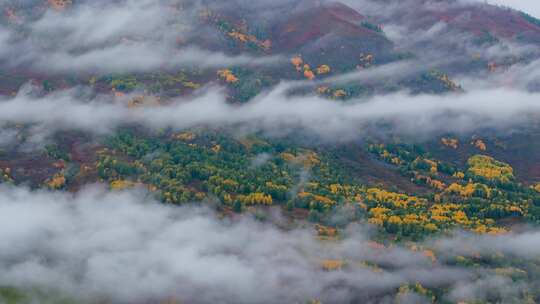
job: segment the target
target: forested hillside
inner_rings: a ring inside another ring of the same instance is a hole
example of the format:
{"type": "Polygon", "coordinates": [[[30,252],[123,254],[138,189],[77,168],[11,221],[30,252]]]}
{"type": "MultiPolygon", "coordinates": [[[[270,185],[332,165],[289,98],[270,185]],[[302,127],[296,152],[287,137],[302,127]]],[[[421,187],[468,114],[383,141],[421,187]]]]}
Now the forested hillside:
{"type": "Polygon", "coordinates": [[[540,302],[540,72],[540,20],[530,14],[480,1],[391,0],[329,1],[287,0],[264,1],[170,0],[111,1],[59,0],[0,0],[0,265],[0,303],[514,303],[540,302]]]}

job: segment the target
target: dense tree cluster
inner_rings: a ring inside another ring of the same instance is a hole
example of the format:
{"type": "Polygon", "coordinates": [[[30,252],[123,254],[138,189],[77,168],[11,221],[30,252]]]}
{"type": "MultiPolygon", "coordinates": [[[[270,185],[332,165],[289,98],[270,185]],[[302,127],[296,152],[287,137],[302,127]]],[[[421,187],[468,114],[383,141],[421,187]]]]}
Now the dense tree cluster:
{"type": "MultiPolygon", "coordinates": [[[[456,214],[442,218],[440,212],[435,212],[436,218],[440,221],[471,228],[476,231],[482,232],[489,231],[497,232],[501,230],[495,227],[498,221],[505,218],[527,218],[537,223],[539,216],[538,209],[539,195],[530,187],[526,187],[516,181],[513,174],[513,168],[507,164],[485,155],[472,155],[461,169],[458,165],[433,159],[422,147],[415,145],[393,144],[371,144],[368,149],[382,160],[397,167],[402,174],[409,177],[417,184],[429,186],[434,192],[427,196],[432,201],[430,209],[437,208],[441,204],[446,207],[451,207],[448,211],[454,210],[459,212],[456,219],[456,214]]],[[[381,225],[381,221],[374,220],[381,225]]]]}
{"type": "Polygon", "coordinates": [[[476,155],[468,159],[468,172],[473,175],[477,177],[484,178],[491,181],[498,181],[502,183],[507,183],[511,182],[514,178],[513,172],[513,168],[506,163],[500,162],[491,157],[483,155],[476,155]]]}
{"type": "Polygon", "coordinates": [[[109,149],[101,153],[97,168],[102,179],[108,181],[114,189],[144,185],[159,196],[163,202],[179,204],[210,199],[218,200],[223,207],[239,212],[252,206],[282,205],[286,210],[307,209],[311,221],[325,223],[331,214],[342,208],[350,210],[347,222],[331,224],[342,225],[350,221],[365,220],[396,236],[408,238],[420,238],[426,235],[458,227],[481,233],[500,233],[505,231],[498,220],[513,217],[538,220],[539,193],[532,187],[524,187],[512,180],[495,178],[512,172],[508,165],[482,156],[472,156],[466,168],[434,159],[421,146],[372,144],[367,148],[382,160],[395,166],[415,183],[432,189],[427,193],[416,196],[367,185],[355,179],[349,170],[343,168],[332,153],[312,150],[289,144],[284,144],[253,137],[238,139],[208,131],[168,133],[163,138],[146,136],[125,132],[111,138],[108,143],[109,149]]]}

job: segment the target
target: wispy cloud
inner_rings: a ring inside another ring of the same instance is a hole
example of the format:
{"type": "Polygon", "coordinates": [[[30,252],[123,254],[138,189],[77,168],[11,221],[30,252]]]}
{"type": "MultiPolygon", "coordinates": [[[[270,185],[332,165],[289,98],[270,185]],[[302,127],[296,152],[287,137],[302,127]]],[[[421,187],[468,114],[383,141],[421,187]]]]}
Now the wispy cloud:
{"type": "Polygon", "coordinates": [[[229,127],[240,130],[248,128],[252,132],[263,131],[271,135],[287,135],[301,130],[327,140],[349,140],[373,132],[421,136],[447,132],[470,132],[487,128],[492,128],[503,131],[513,127],[527,126],[540,112],[540,105],[537,94],[506,89],[473,90],[467,93],[438,96],[432,95],[411,95],[404,93],[376,96],[372,98],[341,102],[329,100],[315,96],[293,97],[287,95],[288,85],[284,84],[244,105],[229,104],[223,91],[218,88],[209,88],[197,96],[179,99],[162,106],[128,108],[125,103],[113,101],[111,96],[103,95],[84,97],[78,89],[57,92],[37,98],[24,90],[13,98],[6,98],[0,102],[0,122],[36,124],[49,131],[77,129],[97,133],[105,133],[125,124],[138,124],[151,128],[171,127],[177,130],[201,126],[216,127],[229,127]]]}
{"type": "Polygon", "coordinates": [[[67,11],[60,12],[50,9],[36,19],[28,18],[18,26],[0,26],[0,43],[4,46],[0,52],[0,63],[6,68],[21,68],[50,73],[117,73],[169,69],[185,66],[204,68],[240,64],[250,64],[254,65],[275,63],[280,58],[269,56],[261,58],[245,55],[227,55],[220,50],[208,50],[198,43],[197,35],[202,34],[206,29],[205,36],[219,35],[214,31],[200,23],[198,6],[181,9],[166,1],[145,0],[141,1],[128,0],[116,2],[88,2],[77,3],[67,11]],[[182,45],[182,41],[191,41],[190,46],[182,45]]]}

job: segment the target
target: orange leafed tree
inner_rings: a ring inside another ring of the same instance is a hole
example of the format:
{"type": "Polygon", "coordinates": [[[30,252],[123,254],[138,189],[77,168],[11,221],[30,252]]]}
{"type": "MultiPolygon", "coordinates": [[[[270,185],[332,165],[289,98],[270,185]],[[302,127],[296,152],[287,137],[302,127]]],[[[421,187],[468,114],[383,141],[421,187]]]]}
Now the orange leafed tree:
{"type": "Polygon", "coordinates": [[[303,59],[299,56],[296,56],[291,59],[291,63],[296,67],[300,67],[303,63],[303,59]]]}
{"type": "Polygon", "coordinates": [[[304,77],[310,80],[313,80],[315,77],[315,73],[314,75],[313,71],[309,70],[305,70],[304,73],[304,77]]]}
{"type": "Polygon", "coordinates": [[[228,83],[235,83],[239,81],[239,79],[228,69],[222,69],[217,72],[217,74],[220,78],[224,80],[228,83]]]}
{"type": "Polygon", "coordinates": [[[72,4],[72,0],[48,0],[49,5],[56,10],[60,11],[63,10],[72,4]]]}

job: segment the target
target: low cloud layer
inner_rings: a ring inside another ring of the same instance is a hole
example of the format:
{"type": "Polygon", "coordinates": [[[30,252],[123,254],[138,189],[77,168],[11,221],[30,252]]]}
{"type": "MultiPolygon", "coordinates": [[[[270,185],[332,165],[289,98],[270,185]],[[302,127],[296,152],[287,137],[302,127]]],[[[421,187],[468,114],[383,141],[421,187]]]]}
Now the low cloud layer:
{"type": "Polygon", "coordinates": [[[473,235],[465,236],[458,239],[445,239],[437,241],[434,246],[443,251],[449,254],[453,254],[471,257],[480,252],[490,252],[493,254],[501,253],[505,255],[510,255],[518,258],[527,259],[534,259],[540,256],[540,231],[535,230],[533,231],[526,231],[521,233],[495,236],[484,236],[480,238],[473,235]]]}
{"type": "MultiPolygon", "coordinates": [[[[317,242],[312,233],[306,230],[285,232],[245,218],[237,221],[217,220],[213,213],[203,208],[177,208],[163,206],[149,200],[141,199],[137,193],[106,193],[97,189],[89,189],[76,195],[40,192],[29,192],[24,189],[2,189],[0,232],[2,239],[0,254],[0,284],[59,288],[67,293],[85,297],[102,296],[119,302],[163,298],[175,296],[190,303],[270,303],[274,302],[289,303],[323,297],[337,300],[353,297],[350,289],[359,289],[366,294],[373,294],[395,288],[410,278],[425,280],[432,278],[425,267],[429,266],[425,257],[412,255],[403,257],[411,265],[405,267],[402,274],[376,275],[367,269],[332,273],[323,271],[319,263],[326,258],[336,258],[354,247],[358,252],[350,251],[352,255],[366,254],[366,242],[360,237],[340,246],[326,246],[317,242]],[[425,268],[416,274],[407,269],[425,268]]],[[[448,276],[463,278],[462,272],[448,270],[448,276]]]]}
{"type": "Polygon", "coordinates": [[[540,92],[540,60],[535,60],[530,62],[517,64],[510,66],[497,66],[494,72],[490,73],[486,73],[480,77],[463,76],[457,79],[458,83],[463,83],[465,89],[480,90],[504,89],[536,92],[540,92]]]}
{"type": "Polygon", "coordinates": [[[183,129],[202,126],[217,127],[230,127],[237,130],[262,131],[270,135],[288,135],[302,130],[327,140],[349,140],[371,133],[393,133],[418,136],[449,132],[464,133],[490,128],[505,131],[530,125],[540,113],[540,102],[537,94],[507,89],[489,89],[440,96],[428,95],[415,96],[404,93],[377,96],[366,100],[362,99],[343,102],[328,100],[316,96],[296,97],[287,96],[288,85],[282,85],[244,105],[228,104],[223,90],[216,88],[209,88],[198,96],[176,100],[167,105],[130,108],[126,106],[127,102],[112,101],[110,96],[101,95],[97,96],[82,94],[80,89],[57,92],[39,97],[30,92],[28,87],[23,88],[17,96],[0,101],[0,123],[24,123],[38,125],[45,133],[60,130],[82,130],[97,133],[106,133],[123,124],[138,124],[152,128],[164,128],[183,129]]]}
{"type": "MultiPolygon", "coordinates": [[[[76,194],[46,192],[1,186],[0,195],[0,284],[24,288],[54,289],[71,296],[84,299],[107,299],[115,303],[163,299],[172,297],[192,303],[294,303],[316,298],[334,303],[347,303],[351,301],[389,303],[394,300],[383,295],[395,293],[401,285],[419,283],[428,287],[449,287],[453,299],[472,297],[481,298],[486,289],[505,285],[516,290],[501,291],[503,297],[512,295],[523,288],[502,277],[494,276],[484,278],[471,269],[447,266],[432,261],[422,253],[398,247],[382,249],[371,246],[367,238],[367,229],[355,226],[348,229],[345,240],[329,243],[318,241],[311,229],[280,230],[268,223],[256,222],[248,216],[233,220],[219,219],[211,210],[200,207],[174,207],[161,205],[136,190],[125,192],[107,192],[100,188],[88,188],[76,194]],[[324,271],[320,263],[326,259],[345,259],[347,266],[338,271],[324,271]],[[378,271],[361,263],[366,261],[384,266],[386,270],[378,271]]],[[[461,245],[460,239],[449,239],[445,244],[456,250],[470,246],[481,253],[488,249],[502,249],[497,244],[504,239],[476,237],[477,242],[461,245]]],[[[505,245],[504,253],[524,252],[539,241],[537,232],[516,236],[520,241],[505,245]]],[[[418,301],[426,301],[421,296],[407,295],[418,301]]]]}

